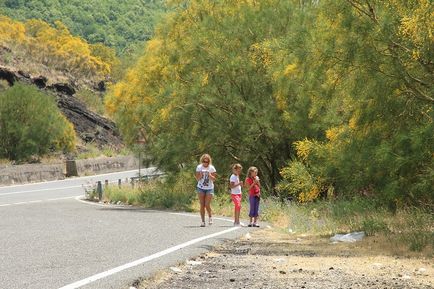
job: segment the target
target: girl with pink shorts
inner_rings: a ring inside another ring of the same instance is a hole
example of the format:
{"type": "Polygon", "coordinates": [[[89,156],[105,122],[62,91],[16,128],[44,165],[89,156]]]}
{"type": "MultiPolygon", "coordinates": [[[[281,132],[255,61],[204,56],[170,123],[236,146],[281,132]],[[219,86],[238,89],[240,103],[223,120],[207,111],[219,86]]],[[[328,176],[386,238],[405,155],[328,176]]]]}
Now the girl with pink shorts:
{"type": "Polygon", "coordinates": [[[240,175],[242,170],[242,166],[239,164],[234,164],[232,167],[232,172],[233,172],[230,178],[231,197],[234,204],[234,226],[240,226],[240,215],[241,207],[242,193],[241,186],[242,188],[244,182],[240,181],[240,175]]]}

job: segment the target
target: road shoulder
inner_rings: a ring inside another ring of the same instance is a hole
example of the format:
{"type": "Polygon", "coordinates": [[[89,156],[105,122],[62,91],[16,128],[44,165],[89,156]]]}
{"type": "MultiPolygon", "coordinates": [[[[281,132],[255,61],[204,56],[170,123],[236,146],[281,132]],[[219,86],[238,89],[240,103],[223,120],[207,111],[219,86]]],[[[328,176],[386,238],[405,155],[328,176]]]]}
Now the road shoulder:
{"type": "Polygon", "coordinates": [[[385,252],[381,254],[381,248],[371,244],[372,240],[364,240],[365,243],[339,244],[331,244],[327,238],[320,238],[309,236],[298,236],[279,233],[271,229],[264,229],[250,232],[242,238],[237,240],[227,241],[215,247],[211,252],[203,254],[176,267],[158,273],[151,278],[132,284],[137,288],[146,289],[163,288],[205,288],[225,288],[425,288],[434,288],[433,268],[432,259],[397,257],[385,252]]]}

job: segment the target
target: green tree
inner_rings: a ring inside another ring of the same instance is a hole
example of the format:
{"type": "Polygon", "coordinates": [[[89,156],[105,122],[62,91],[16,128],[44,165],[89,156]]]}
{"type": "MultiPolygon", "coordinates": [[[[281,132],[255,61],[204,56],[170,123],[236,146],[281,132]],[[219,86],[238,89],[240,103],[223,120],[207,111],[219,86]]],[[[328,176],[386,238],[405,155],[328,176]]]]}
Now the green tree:
{"type": "Polygon", "coordinates": [[[203,1],[192,1],[188,9],[179,8],[178,13],[172,15],[158,31],[155,38],[148,43],[145,54],[134,69],[130,71],[126,79],[114,88],[114,94],[106,105],[115,115],[128,140],[132,142],[142,132],[148,141],[147,151],[153,156],[153,162],[168,170],[175,170],[183,164],[192,164],[204,150],[215,156],[217,166],[228,173],[231,162],[240,162],[246,165],[255,165],[259,167],[266,187],[272,190],[279,180],[279,169],[290,156],[290,143],[295,140],[282,123],[282,114],[277,105],[268,69],[271,59],[269,53],[275,43],[267,37],[271,34],[276,37],[282,36],[291,23],[284,19],[295,12],[289,4],[275,8],[279,1],[262,1],[258,4],[247,1],[240,1],[232,5],[225,5],[224,1],[215,2],[203,1]],[[270,22],[271,18],[278,20],[270,22]]]}
{"type": "Polygon", "coordinates": [[[73,34],[81,36],[91,43],[102,43],[116,49],[118,53],[122,52],[126,46],[132,43],[148,40],[152,34],[154,28],[154,24],[165,11],[165,7],[164,0],[127,0],[123,1],[107,0],[102,1],[62,0],[34,0],[20,1],[0,0],[0,13],[21,21],[32,19],[40,19],[53,24],[57,21],[62,21],[69,29],[73,34]]]}
{"type": "Polygon", "coordinates": [[[259,166],[266,188],[273,190],[283,176],[279,187],[282,197],[295,194],[300,201],[311,201],[326,193],[343,195],[364,194],[381,196],[393,207],[398,204],[433,200],[433,94],[433,44],[434,17],[432,0],[411,1],[400,0],[386,1],[310,1],[244,0],[240,1],[178,0],[173,12],[156,31],[154,38],[147,43],[144,54],[123,80],[115,86],[106,104],[120,126],[127,140],[132,143],[139,137],[144,137],[153,162],[168,171],[192,165],[201,153],[208,152],[215,156],[217,166],[224,170],[233,162],[259,166]]]}
{"type": "MultiPolygon", "coordinates": [[[[322,192],[333,191],[343,195],[358,193],[381,196],[393,207],[405,203],[429,202],[433,200],[434,173],[433,156],[434,145],[433,108],[434,99],[433,48],[434,14],[432,1],[405,1],[397,0],[388,2],[374,1],[346,1],[342,3],[323,1],[315,8],[316,28],[310,31],[312,41],[306,46],[308,53],[297,55],[298,62],[302,65],[300,86],[306,87],[300,93],[300,97],[309,101],[309,114],[313,121],[323,132],[323,137],[299,141],[296,145],[299,160],[293,162],[283,171],[286,182],[281,185],[290,192],[299,187],[300,178],[294,174],[299,168],[301,159],[310,175],[303,190],[298,190],[301,200],[309,195],[308,201],[314,199],[322,192]]],[[[290,94],[292,90],[287,90],[285,94],[290,94]]]]}
{"type": "Polygon", "coordinates": [[[71,151],[75,149],[75,133],[72,124],[61,114],[56,105],[53,97],[44,94],[33,87],[26,85],[16,84],[5,91],[0,92],[0,157],[18,161],[25,160],[32,156],[39,156],[55,150],[71,151]]]}

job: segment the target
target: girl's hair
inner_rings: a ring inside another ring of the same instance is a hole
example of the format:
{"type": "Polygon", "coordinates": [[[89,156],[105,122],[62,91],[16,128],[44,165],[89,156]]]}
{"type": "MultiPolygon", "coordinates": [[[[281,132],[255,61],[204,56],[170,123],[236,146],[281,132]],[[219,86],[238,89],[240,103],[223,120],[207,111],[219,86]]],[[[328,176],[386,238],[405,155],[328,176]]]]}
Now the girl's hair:
{"type": "Polygon", "coordinates": [[[203,154],[200,158],[200,163],[202,163],[204,159],[208,159],[209,160],[209,164],[212,164],[212,159],[210,155],[208,154],[203,154]]]}
{"type": "Polygon", "coordinates": [[[253,167],[249,167],[247,175],[249,176],[247,177],[251,177],[251,173],[254,172],[258,172],[258,169],[256,167],[252,166],[253,167]]]}
{"type": "Polygon", "coordinates": [[[241,164],[237,163],[233,165],[232,164],[232,168],[233,170],[238,169],[242,169],[242,168],[241,164]]]}

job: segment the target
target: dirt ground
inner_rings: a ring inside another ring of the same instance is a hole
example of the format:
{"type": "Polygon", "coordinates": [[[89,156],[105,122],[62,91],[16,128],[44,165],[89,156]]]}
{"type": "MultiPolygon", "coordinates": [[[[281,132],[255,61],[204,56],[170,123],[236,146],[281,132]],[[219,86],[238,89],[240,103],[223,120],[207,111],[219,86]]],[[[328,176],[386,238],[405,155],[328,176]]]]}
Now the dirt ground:
{"type": "Polygon", "coordinates": [[[157,274],[151,278],[143,281],[137,287],[142,289],[169,288],[201,289],[212,288],[309,288],[374,288],[379,289],[400,288],[434,288],[434,260],[430,258],[398,257],[393,255],[393,250],[382,245],[374,237],[366,238],[361,242],[331,244],[328,238],[320,238],[302,235],[298,236],[279,233],[271,229],[262,229],[249,233],[240,240],[226,242],[216,247],[213,251],[157,274]]]}

